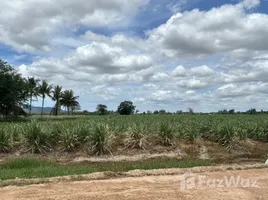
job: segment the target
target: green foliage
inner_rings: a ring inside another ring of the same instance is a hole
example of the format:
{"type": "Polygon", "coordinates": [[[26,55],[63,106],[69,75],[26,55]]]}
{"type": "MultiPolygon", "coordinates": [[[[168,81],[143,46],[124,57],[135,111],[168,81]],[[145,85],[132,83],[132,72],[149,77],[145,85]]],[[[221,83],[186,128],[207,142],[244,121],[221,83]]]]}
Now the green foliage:
{"type": "Polygon", "coordinates": [[[135,108],[135,107],[131,101],[124,101],[123,103],[122,101],[118,107],[117,112],[121,115],[129,115],[134,114],[135,108]]]}
{"type": "Polygon", "coordinates": [[[70,114],[70,108],[74,107],[79,106],[79,102],[78,101],[79,97],[78,96],[74,96],[74,94],[73,90],[65,90],[62,94],[61,100],[60,101],[61,105],[67,108],[68,114],[70,114]]]}
{"type": "Polygon", "coordinates": [[[16,107],[26,104],[28,97],[29,93],[28,92],[28,87],[27,80],[21,77],[21,75],[17,73],[17,71],[12,68],[9,64],[5,62],[0,59],[0,113],[6,115],[6,118],[12,111],[15,115],[19,114],[15,111],[17,111],[16,107]]]}
{"type": "Polygon", "coordinates": [[[257,113],[256,109],[254,107],[253,109],[248,110],[245,112],[252,115],[257,113]]]}
{"type": "Polygon", "coordinates": [[[38,84],[39,80],[34,78],[35,77],[29,77],[27,81],[28,81],[28,91],[30,100],[29,105],[29,112],[31,115],[32,107],[32,102],[34,99],[32,98],[35,98],[36,99],[39,94],[38,88],[38,84]]]}
{"type": "Polygon", "coordinates": [[[100,155],[105,153],[109,153],[119,147],[115,145],[122,145],[126,148],[148,149],[149,145],[153,145],[156,134],[157,135],[161,145],[165,146],[175,144],[177,139],[192,142],[199,139],[210,140],[218,143],[227,148],[234,146],[238,140],[250,139],[268,143],[268,115],[227,115],[141,115],[121,116],[117,115],[97,116],[70,116],[46,117],[38,118],[30,122],[12,123],[2,123],[0,131],[0,152],[7,152],[17,151],[21,149],[25,149],[34,153],[45,153],[52,150],[77,151],[88,149],[95,154],[100,155]]]}
{"type": "Polygon", "coordinates": [[[111,153],[110,148],[111,141],[111,137],[112,135],[110,133],[109,127],[107,124],[103,123],[98,123],[94,124],[94,127],[92,127],[92,131],[90,135],[88,136],[88,140],[90,144],[90,148],[93,153],[97,155],[101,155],[106,153],[109,152],[111,153]]]}
{"type": "Polygon", "coordinates": [[[145,135],[145,129],[144,124],[136,124],[136,123],[130,126],[125,139],[124,140],[124,144],[126,148],[132,148],[145,149],[148,144],[148,141],[146,136],[145,135]]]}
{"type": "Polygon", "coordinates": [[[201,137],[201,133],[198,125],[195,120],[191,119],[191,121],[190,119],[187,125],[185,125],[183,132],[183,137],[186,141],[190,142],[194,142],[197,139],[201,137]]]}
{"type": "Polygon", "coordinates": [[[167,121],[163,122],[161,122],[160,125],[159,130],[157,132],[158,135],[161,139],[161,143],[164,145],[169,146],[167,145],[172,145],[172,141],[174,137],[174,132],[172,128],[172,124],[171,124],[167,121]]]}
{"type": "Polygon", "coordinates": [[[38,159],[34,157],[20,157],[18,158],[9,160],[8,162],[3,164],[1,167],[4,168],[8,168],[13,170],[22,169],[26,168],[30,170],[30,169],[32,170],[39,167],[48,165],[52,165],[52,162],[47,161],[39,158],[38,159]]]}
{"type": "Polygon", "coordinates": [[[54,107],[55,109],[53,114],[56,116],[57,116],[60,109],[61,104],[60,103],[62,96],[62,87],[58,85],[56,86],[55,86],[52,92],[52,100],[55,101],[55,105],[54,107]]]}
{"type": "Polygon", "coordinates": [[[107,114],[108,110],[107,111],[107,106],[102,104],[97,105],[97,108],[96,109],[99,115],[103,115],[107,114]]]}
{"type": "Polygon", "coordinates": [[[0,152],[5,153],[10,152],[12,147],[13,141],[12,142],[13,137],[12,139],[12,134],[9,133],[7,129],[8,128],[5,128],[1,127],[0,130],[0,152]]]}
{"type": "Polygon", "coordinates": [[[31,157],[21,157],[17,158],[14,158],[0,164],[0,180],[3,180],[19,178],[39,178],[60,176],[73,175],[87,174],[95,172],[102,172],[106,171],[113,172],[123,172],[131,170],[140,169],[149,170],[147,169],[174,168],[183,168],[199,166],[207,166],[214,165],[214,163],[208,160],[200,160],[185,158],[186,159],[164,158],[159,158],[144,160],[145,161],[130,162],[126,161],[118,162],[93,163],[65,164],[56,163],[56,162],[39,158],[31,157]]]}
{"type": "Polygon", "coordinates": [[[235,114],[235,110],[233,109],[232,109],[228,111],[226,110],[228,109],[223,109],[225,110],[219,110],[218,113],[221,114],[235,114]]]}
{"type": "Polygon", "coordinates": [[[167,113],[166,112],[165,110],[164,110],[159,110],[158,114],[162,115],[167,113]]]}
{"type": "Polygon", "coordinates": [[[32,122],[27,123],[23,130],[26,141],[27,150],[32,152],[33,153],[43,153],[50,150],[51,148],[51,142],[52,136],[51,132],[35,120],[31,121],[32,122]]]}
{"type": "Polygon", "coordinates": [[[74,126],[66,126],[62,132],[60,133],[59,138],[59,143],[61,147],[62,150],[67,151],[74,151],[79,145],[79,139],[77,134],[78,132],[76,127],[74,126]]]}
{"type": "Polygon", "coordinates": [[[189,106],[188,110],[189,114],[194,114],[194,112],[193,108],[190,108],[189,106]]]}
{"type": "Polygon", "coordinates": [[[226,122],[227,123],[218,124],[213,131],[213,135],[211,136],[212,140],[219,142],[221,145],[226,147],[229,148],[231,147],[236,136],[236,127],[231,125],[230,123],[226,122]]]}
{"type": "Polygon", "coordinates": [[[53,86],[48,84],[45,80],[42,80],[41,84],[39,84],[38,89],[39,96],[41,96],[42,100],[42,108],[41,115],[43,115],[44,101],[46,97],[46,96],[51,97],[51,94],[53,86]]]}

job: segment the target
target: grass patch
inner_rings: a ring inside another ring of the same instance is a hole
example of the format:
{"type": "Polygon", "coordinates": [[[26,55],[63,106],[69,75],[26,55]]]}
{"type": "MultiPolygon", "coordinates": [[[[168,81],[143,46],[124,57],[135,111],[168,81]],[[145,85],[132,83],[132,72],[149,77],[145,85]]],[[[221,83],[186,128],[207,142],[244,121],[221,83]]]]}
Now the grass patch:
{"type": "Polygon", "coordinates": [[[198,166],[210,166],[215,164],[211,161],[207,160],[195,160],[188,158],[180,159],[180,160],[173,158],[156,158],[143,161],[133,162],[120,162],[98,163],[93,163],[65,164],[61,164],[51,161],[33,157],[22,157],[8,160],[0,165],[0,179],[5,180],[19,178],[41,178],[61,176],[72,175],[76,175],[87,174],[97,172],[103,172],[107,171],[114,172],[124,172],[136,169],[141,169],[148,170],[152,169],[169,168],[186,168],[198,166]]]}

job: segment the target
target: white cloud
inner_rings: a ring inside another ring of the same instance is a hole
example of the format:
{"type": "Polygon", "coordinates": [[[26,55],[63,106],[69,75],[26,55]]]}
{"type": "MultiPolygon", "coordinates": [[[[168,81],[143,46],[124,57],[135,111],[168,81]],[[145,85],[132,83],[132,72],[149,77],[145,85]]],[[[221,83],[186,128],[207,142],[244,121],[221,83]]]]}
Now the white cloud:
{"type": "Polygon", "coordinates": [[[104,38],[107,39],[107,43],[100,41],[94,41],[90,44],[79,47],[71,54],[60,59],[54,58],[42,59],[27,66],[22,64],[19,68],[19,71],[26,76],[34,76],[47,79],[57,83],[58,81],[58,77],[61,76],[65,81],[61,80],[60,84],[64,84],[71,80],[78,82],[82,82],[100,84],[128,82],[129,83],[141,81],[146,78],[153,76],[156,71],[153,67],[155,64],[151,56],[149,55],[133,52],[119,43],[113,44],[108,38],[104,38]]]}
{"type": "Polygon", "coordinates": [[[242,3],[245,8],[247,9],[251,9],[256,7],[260,5],[261,1],[260,3],[260,0],[244,0],[242,3]]]}
{"type": "Polygon", "coordinates": [[[182,76],[182,77],[186,75],[186,71],[184,67],[181,65],[178,66],[172,71],[172,75],[175,76],[182,76]]]}
{"type": "Polygon", "coordinates": [[[118,26],[118,24],[127,25],[136,14],[141,7],[147,4],[150,0],[135,0],[131,1],[123,0],[67,0],[60,0],[56,1],[52,0],[19,0],[5,1],[6,0],[0,2],[1,11],[0,14],[0,43],[11,46],[15,49],[19,51],[35,52],[38,51],[49,51],[52,44],[50,44],[50,38],[54,36],[58,32],[63,33],[63,31],[75,31],[75,27],[80,25],[92,27],[93,26],[118,26]]]}
{"type": "MultiPolygon", "coordinates": [[[[4,36],[2,42],[20,50],[33,51],[39,50],[43,51],[50,50],[51,44],[47,41],[52,41],[54,45],[67,46],[74,49],[57,58],[42,57],[31,64],[22,64],[18,70],[25,76],[35,76],[46,79],[52,83],[60,84],[67,88],[73,88],[83,100],[89,97],[95,101],[102,100],[108,104],[114,104],[124,100],[133,100],[140,110],[157,109],[164,108],[168,110],[184,110],[191,106],[198,111],[213,111],[226,108],[245,109],[249,107],[262,108],[268,97],[267,87],[268,83],[268,41],[266,37],[268,33],[268,14],[254,13],[254,9],[261,3],[256,0],[250,1],[246,0],[234,5],[226,5],[206,11],[194,10],[174,14],[167,22],[152,30],[147,31],[145,38],[115,32],[112,36],[101,35],[88,30],[82,35],[74,37],[67,35],[54,35],[56,30],[68,27],[73,31],[79,24],[97,26],[101,24],[111,26],[121,25],[123,19],[129,20],[128,11],[131,18],[145,2],[137,0],[125,5],[123,0],[113,0],[111,1],[94,1],[90,8],[87,4],[82,9],[80,4],[76,4],[72,1],[63,3],[64,10],[58,13],[58,2],[46,1],[57,8],[50,9],[45,7],[42,13],[34,12],[31,17],[29,13],[17,12],[15,7],[8,11],[11,17],[11,23],[7,25],[6,18],[0,18],[0,35],[4,36]],[[22,25],[34,15],[35,19],[32,24],[22,25]],[[17,25],[14,21],[21,17],[21,24],[17,25]],[[67,16],[71,8],[74,9],[73,15],[67,16]],[[130,11],[132,6],[134,11],[130,11]]],[[[35,5],[34,1],[27,0],[29,5],[21,5],[28,9],[35,5]]],[[[0,5],[12,6],[8,3],[0,3],[0,5]]],[[[16,0],[16,4],[22,1],[16,0]]]]}
{"type": "Polygon", "coordinates": [[[110,87],[106,85],[97,85],[99,86],[95,86],[90,89],[92,90],[89,90],[89,94],[94,94],[92,95],[98,96],[105,100],[112,100],[116,98],[120,93],[121,92],[120,89],[112,87],[110,87]]]}
{"type": "Polygon", "coordinates": [[[197,76],[204,77],[212,75],[214,72],[214,70],[213,70],[207,66],[205,65],[197,67],[195,67],[190,69],[190,71],[193,76],[197,76]]]}
{"type": "MultiPolygon", "coordinates": [[[[195,9],[191,11],[187,11],[173,15],[166,23],[148,32],[149,40],[153,43],[159,43],[159,47],[169,56],[174,57],[182,57],[186,55],[211,55],[219,53],[234,53],[243,51],[253,53],[255,52],[268,51],[268,42],[265,37],[268,35],[268,26],[264,26],[268,23],[268,17],[266,14],[254,13],[248,14],[240,3],[236,5],[226,5],[206,11],[202,11],[195,9]]],[[[258,1],[251,1],[252,5],[248,1],[244,1],[244,4],[247,8],[256,6],[258,1]]]]}

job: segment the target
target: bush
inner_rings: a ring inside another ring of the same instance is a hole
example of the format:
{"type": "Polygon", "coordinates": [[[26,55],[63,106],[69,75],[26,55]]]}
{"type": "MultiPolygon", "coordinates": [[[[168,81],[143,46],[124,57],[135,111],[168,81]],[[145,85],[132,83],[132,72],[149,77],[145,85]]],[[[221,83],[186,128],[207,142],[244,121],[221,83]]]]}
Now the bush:
{"type": "Polygon", "coordinates": [[[12,134],[8,133],[7,129],[5,128],[0,128],[0,152],[5,153],[10,152],[12,148],[13,142],[12,138],[12,134]]]}
{"type": "Polygon", "coordinates": [[[161,138],[161,143],[164,145],[169,146],[167,145],[172,145],[172,141],[174,137],[174,133],[172,129],[172,125],[171,125],[167,122],[163,122],[159,124],[161,125],[160,126],[158,132],[157,132],[159,137],[161,138]]]}
{"type": "Polygon", "coordinates": [[[60,133],[59,137],[59,141],[60,149],[64,151],[73,151],[80,145],[77,133],[77,127],[73,126],[65,127],[63,131],[60,133]]]}
{"type": "Polygon", "coordinates": [[[106,153],[108,152],[112,154],[110,150],[110,145],[112,141],[111,136],[108,125],[103,123],[96,123],[93,128],[91,133],[88,137],[87,140],[89,141],[90,145],[90,149],[93,153],[97,155],[101,155],[106,153]]]}
{"type": "Polygon", "coordinates": [[[190,142],[194,142],[197,139],[201,137],[201,134],[199,126],[195,121],[191,120],[191,122],[189,124],[185,125],[185,127],[183,133],[183,137],[186,141],[190,142]]]}
{"type": "Polygon", "coordinates": [[[33,153],[43,153],[51,150],[51,136],[52,136],[49,131],[49,129],[46,129],[39,124],[36,120],[30,121],[32,122],[27,123],[23,131],[26,141],[27,151],[31,151],[33,153]]]}
{"type": "Polygon", "coordinates": [[[144,127],[140,124],[133,124],[131,127],[130,125],[125,139],[124,140],[124,146],[127,148],[132,148],[145,149],[148,143],[147,139],[144,133],[145,127],[144,127]]]}

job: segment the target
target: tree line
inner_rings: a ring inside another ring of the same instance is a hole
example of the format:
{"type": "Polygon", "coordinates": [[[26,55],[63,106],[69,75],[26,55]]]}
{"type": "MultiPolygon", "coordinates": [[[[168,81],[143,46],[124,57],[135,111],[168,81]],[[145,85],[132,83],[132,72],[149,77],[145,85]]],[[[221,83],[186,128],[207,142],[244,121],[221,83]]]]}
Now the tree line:
{"type": "MultiPolygon", "coordinates": [[[[129,101],[123,101],[125,102],[121,102],[118,107],[116,112],[121,115],[130,115],[135,113],[135,110],[136,106],[134,106],[133,102],[129,101]]],[[[107,106],[102,104],[98,104],[96,108],[97,114],[101,115],[105,115],[111,113],[113,113],[113,111],[108,111],[107,106]]]]}
{"type": "Polygon", "coordinates": [[[24,78],[10,65],[6,62],[0,59],[0,113],[6,117],[12,114],[16,116],[22,114],[26,115],[26,112],[21,107],[29,109],[29,115],[32,111],[32,103],[40,96],[42,100],[42,106],[41,115],[45,114],[44,113],[44,102],[47,97],[51,98],[55,103],[55,105],[52,111],[52,115],[58,115],[62,106],[67,109],[68,115],[76,106],[80,106],[78,101],[79,97],[74,95],[73,90],[63,90],[61,86],[57,85],[48,84],[47,80],[40,80],[33,77],[24,78]]]}

